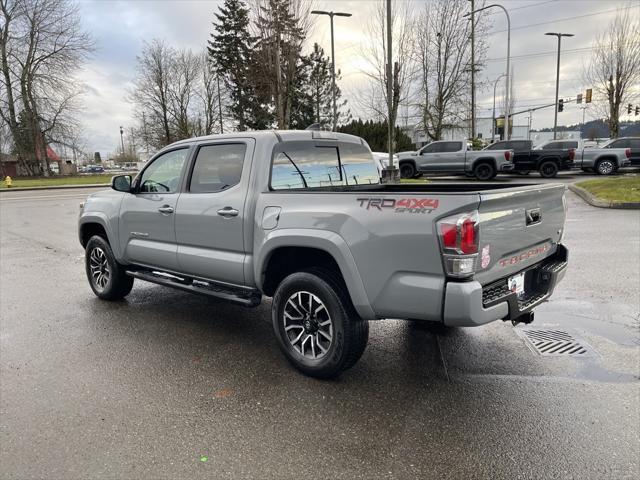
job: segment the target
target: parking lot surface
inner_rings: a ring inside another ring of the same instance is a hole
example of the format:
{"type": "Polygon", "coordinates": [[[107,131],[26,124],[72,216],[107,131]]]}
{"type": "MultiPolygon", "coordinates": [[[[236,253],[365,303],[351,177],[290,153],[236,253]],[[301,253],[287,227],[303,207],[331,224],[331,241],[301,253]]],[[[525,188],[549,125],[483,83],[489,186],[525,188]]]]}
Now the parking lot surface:
{"type": "Polygon", "coordinates": [[[640,474],[639,290],[640,280],[640,216],[637,211],[595,209],[568,191],[569,211],[565,239],[570,251],[570,268],[551,301],[538,309],[533,326],[570,332],[591,349],[588,358],[542,357],[529,349],[510,323],[497,322],[475,329],[436,330],[423,324],[391,320],[372,322],[369,345],[360,362],[335,382],[306,378],[290,367],[278,349],[270,326],[270,303],[266,301],[256,309],[248,309],[139,282],[125,302],[109,303],[94,298],[84,275],[83,252],[76,235],[78,204],[92,189],[37,192],[8,192],[0,195],[0,477],[5,478],[439,478],[638,478],[640,474]]]}

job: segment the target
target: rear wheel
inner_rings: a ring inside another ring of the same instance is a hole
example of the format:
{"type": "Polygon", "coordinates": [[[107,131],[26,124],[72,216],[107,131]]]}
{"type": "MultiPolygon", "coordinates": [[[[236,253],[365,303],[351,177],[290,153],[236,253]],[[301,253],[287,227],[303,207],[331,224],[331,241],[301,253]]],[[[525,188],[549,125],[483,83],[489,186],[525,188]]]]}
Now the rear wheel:
{"type": "Polygon", "coordinates": [[[612,174],[615,170],[616,166],[614,161],[609,159],[603,159],[598,162],[596,166],[596,172],[600,175],[608,175],[612,174]]]}
{"type": "Polygon", "coordinates": [[[483,181],[494,179],[497,174],[496,168],[492,164],[488,163],[480,163],[475,166],[473,170],[474,175],[476,179],[483,181]]]}
{"type": "Polygon", "coordinates": [[[103,237],[97,235],[90,238],[86,245],[85,254],[85,264],[86,274],[90,285],[95,295],[104,300],[118,300],[123,298],[131,292],[134,281],[133,277],[127,275],[124,266],[117,262],[109,244],[103,237]]]}
{"type": "Polygon", "coordinates": [[[411,163],[402,163],[400,166],[400,172],[401,178],[412,178],[416,175],[416,171],[415,166],[411,163]]]}
{"type": "Polygon", "coordinates": [[[272,307],[272,319],[274,331],[281,349],[292,365],[306,375],[319,378],[331,378],[336,377],[356,363],[366,348],[369,329],[368,322],[359,318],[351,302],[343,282],[337,275],[328,270],[317,268],[291,274],[280,283],[273,298],[272,307]]]}
{"type": "Polygon", "coordinates": [[[544,178],[554,178],[557,174],[559,170],[557,163],[553,161],[545,161],[540,165],[539,170],[540,175],[544,178]]]}

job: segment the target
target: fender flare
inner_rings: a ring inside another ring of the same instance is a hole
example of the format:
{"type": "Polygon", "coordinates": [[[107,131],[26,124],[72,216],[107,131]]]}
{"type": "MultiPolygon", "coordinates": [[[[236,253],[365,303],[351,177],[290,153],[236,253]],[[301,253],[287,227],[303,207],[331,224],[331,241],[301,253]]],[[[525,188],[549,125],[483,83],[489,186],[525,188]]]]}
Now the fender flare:
{"type": "Polygon", "coordinates": [[[362,279],[358,271],[355,260],[345,240],[339,235],[330,231],[314,229],[278,229],[268,233],[264,238],[262,244],[255,250],[257,254],[254,258],[254,277],[258,288],[262,290],[264,283],[264,274],[269,261],[273,253],[280,247],[303,247],[319,249],[331,255],[339,267],[353,304],[360,317],[368,320],[377,318],[366,293],[362,279]]]}
{"type": "Polygon", "coordinates": [[[117,242],[117,234],[111,230],[110,224],[105,213],[94,211],[86,214],[82,214],[78,221],[78,238],[82,245],[82,234],[85,226],[89,224],[97,224],[101,226],[107,234],[107,239],[116,258],[121,260],[122,256],[120,250],[119,242],[117,242]]]}

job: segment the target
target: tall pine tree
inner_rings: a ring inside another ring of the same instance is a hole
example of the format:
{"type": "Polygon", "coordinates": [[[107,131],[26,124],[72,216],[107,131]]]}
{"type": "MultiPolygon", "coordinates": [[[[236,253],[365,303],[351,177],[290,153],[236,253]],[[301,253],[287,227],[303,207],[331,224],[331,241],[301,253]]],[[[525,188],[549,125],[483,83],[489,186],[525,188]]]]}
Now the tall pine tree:
{"type": "Polygon", "coordinates": [[[213,23],[214,30],[208,43],[208,50],[210,58],[217,73],[223,81],[229,93],[230,100],[228,109],[237,126],[238,130],[243,131],[249,129],[263,129],[269,126],[260,103],[256,101],[254,89],[249,79],[249,71],[255,39],[250,35],[249,28],[250,21],[248,8],[242,0],[226,0],[215,15],[216,19],[213,23]]]}

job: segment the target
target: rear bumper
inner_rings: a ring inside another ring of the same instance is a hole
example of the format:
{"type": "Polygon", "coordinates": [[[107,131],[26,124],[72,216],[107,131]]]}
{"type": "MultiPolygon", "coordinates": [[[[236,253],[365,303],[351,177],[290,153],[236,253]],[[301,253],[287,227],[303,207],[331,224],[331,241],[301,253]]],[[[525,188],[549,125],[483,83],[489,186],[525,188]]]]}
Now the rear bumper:
{"type": "Polygon", "coordinates": [[[500,166],[500,170],[501,172],[512,171],[515,169],[515,165],[512,163],[505,163],[500,166]]]}
{"type": "Polygon", "coordinates": [[[568,263],[568,251],[563,245],[559,244],[555,253],[551,256],[536,264],[525,269],[525,287],[526,297],[518,298],[516,294],[510,291],[507,284],[509,276],[485,286],[476,281],[464,282],[450,282],[446,284],[443,321],[448,326],[479,326],[495,320],[512,320],[532,311],[535,307],[547,300],[552,294],[556,286],[564,277],[568,263]]]}

